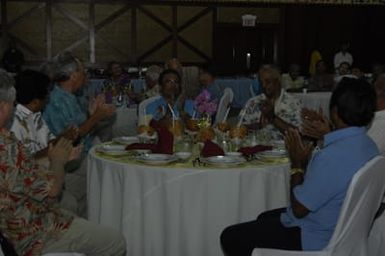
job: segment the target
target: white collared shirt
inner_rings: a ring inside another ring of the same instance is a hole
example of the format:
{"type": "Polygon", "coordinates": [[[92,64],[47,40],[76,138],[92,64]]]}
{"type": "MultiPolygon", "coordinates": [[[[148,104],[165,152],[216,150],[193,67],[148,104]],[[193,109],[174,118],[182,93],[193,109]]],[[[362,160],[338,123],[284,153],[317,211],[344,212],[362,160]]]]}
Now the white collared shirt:
{"type": "Polygon", "coordinates": [[[47,147],[50,140],[54,139],[55,137],[50,131],[46,123],[42,117],[40,112],[33,113],[33,112],[21,104],[17,104],[11,128],[11,130],[14,134],[18,140],[22,141],[30,150],[33,154],[47,147]]]}

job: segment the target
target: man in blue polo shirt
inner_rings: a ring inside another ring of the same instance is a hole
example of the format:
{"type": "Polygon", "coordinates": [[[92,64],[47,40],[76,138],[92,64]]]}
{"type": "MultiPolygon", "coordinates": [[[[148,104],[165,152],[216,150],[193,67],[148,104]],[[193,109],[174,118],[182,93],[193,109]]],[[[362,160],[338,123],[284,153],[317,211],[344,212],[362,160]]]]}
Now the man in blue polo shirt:
{"type": "Polygon", "coordinates": [[[253,249],[257,247],[262,248],[273,248],[289,250],[321,250],[326,247],[333,234],[345,196],[351,180],[355,173],[367,162],[379,153],[376,145],[366,133],[366,127],[372,120],[376,106],[376,97],[374,89],[367,83],[356,79],[344,78],[332,94],[330,105],[330,114],[335,130],[325,135],[323,148],[312,155],[312,146],[303,142],[298,131],[293,129],[286,131],[285,140],[291,162],[291,179],[290,184],[291,192],[290,205],[286,208],[278,209],[262,213],[257,220],[231,226],[225,229],[221,236],[221,245],[226,255],[251,255],[253,249]]]}

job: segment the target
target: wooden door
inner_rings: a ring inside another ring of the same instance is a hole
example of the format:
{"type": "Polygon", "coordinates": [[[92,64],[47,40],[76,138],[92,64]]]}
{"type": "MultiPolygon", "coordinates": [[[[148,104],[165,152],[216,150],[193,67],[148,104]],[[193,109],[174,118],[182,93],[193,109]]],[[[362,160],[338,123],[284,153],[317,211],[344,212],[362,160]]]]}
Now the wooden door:
{"type": "Polygon", "coordinates": [[[218,25],[215,30],[214,35],[214,43],[213,47],[214,57],[214,64],[220,73],[227,75],[255,73],[260,65],[263,63],[274,63],[275,49],[275,30],[267,27],[246,27],[226,25],[218,25]]]}

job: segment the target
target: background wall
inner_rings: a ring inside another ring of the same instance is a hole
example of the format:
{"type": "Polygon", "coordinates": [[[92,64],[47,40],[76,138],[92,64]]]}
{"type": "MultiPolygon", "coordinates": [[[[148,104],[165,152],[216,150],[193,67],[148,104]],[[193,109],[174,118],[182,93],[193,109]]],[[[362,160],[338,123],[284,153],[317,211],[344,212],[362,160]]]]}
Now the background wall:
{"type": "Polygon", "coordinates": [[[110,60],[117,60],[127,65],[147,65],[151,63],[162,63],[170,57],[179,57],[182,62],[190,64],[214,64],[238,71],[253,71],[263,62],[276,62],[285,70],[290,63],[299,63],[305,68],[308,64],[310,52],[314,49],[320,50],[324,58],[330,63],[341,41],[347,40],[351,42],[351,51],[356,61],[368,70],[374,61],[385,63],[385,34],[382,27],[385,22],[385,6],[286,5],[268,4],[233,4],[218,3],[214,5],[209,2],[190,3],[174,1],[169,1],[158,5],[154,0],[150,5],[144,1],[57,1],[47,0],[35,1],[1,0],[1,29],[0,54],[6,49],[11,41],[24,53],[27,64],[37,65],[65,50],[69,50],[84,60],[87,66],[96,67],[104,67],[110,60]],[[251,70],[247,70],[233,58],[219,58],[229,52],[224,46],[227,40],[234,40],[230,48],[249,47],[248,52],[253,47],[260,56],[254,60],[251,70]],[[241,16],[246,13],[257,15],[257,25],[253,29],[241,27],[241,16]],[[236,41],[251,41],[248,45],[236,41]],[[241,35],[236,35],[234,31],[240,31],[241,35]]]}

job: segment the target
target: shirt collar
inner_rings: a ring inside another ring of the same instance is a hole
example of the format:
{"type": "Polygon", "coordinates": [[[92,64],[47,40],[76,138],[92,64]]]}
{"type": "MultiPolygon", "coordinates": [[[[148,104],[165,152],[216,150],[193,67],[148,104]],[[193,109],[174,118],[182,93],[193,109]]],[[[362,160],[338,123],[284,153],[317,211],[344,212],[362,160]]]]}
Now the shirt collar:
{"type": "Polygon", "coordinates": [[[29,109],[23,105],[21,104],[17,104],[16,108],[16,112],[17,112],[19,116],[26,117],[34,114],[33,113],[30,109],[29,109]]]}
{"type": "Polygon", "coordinates": [[[379,110],[381,111],[376,111],[375,113],[375,117],[373,118],[385,118],[385,110],[379,110]]]}
{"type": "Polygon", "coordinates": [[[56,84],[57,85],[53,88],[56,90],[61,94],[66,96],[67,97],[73,98],[76,99],[76,96],[73,94],[63,89],[60,85],[56,84]]]}
{"type": "Polygon", "coordinates": [[[328,145],[333,143],[339,140],[354,136],[367,133],[366,132],[366,127],[360,127],[354,126],[356,127],[349,127],[341,129],[336,130],[329,133],[324,136],[324,146],[328,146],[328,145]]]}

